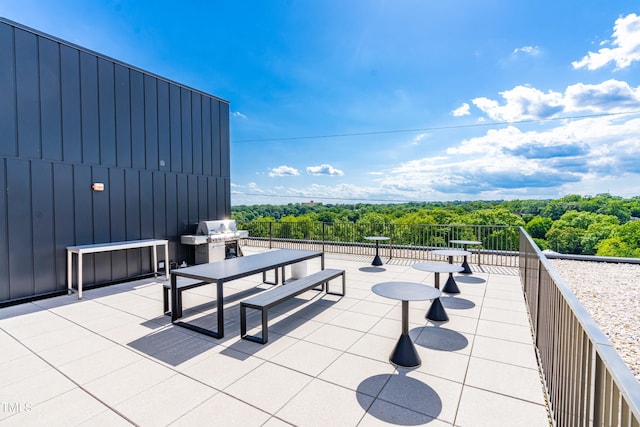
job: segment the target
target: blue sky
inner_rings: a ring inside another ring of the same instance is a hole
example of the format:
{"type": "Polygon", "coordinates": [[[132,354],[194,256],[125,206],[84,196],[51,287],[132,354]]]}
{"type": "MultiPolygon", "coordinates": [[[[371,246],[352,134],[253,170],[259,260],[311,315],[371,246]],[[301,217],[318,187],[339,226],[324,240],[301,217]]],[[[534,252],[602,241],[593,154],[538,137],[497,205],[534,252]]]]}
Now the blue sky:
{"type": "Polygon", "coordinates": [[[605,192],[624,197],[640,195],[640,0],[562,0],[517,1],[337,0],[189,1],[5,0],[0,2],[0,16],[34,28],[230,101],[232,204],[284,204],[312,200],[330,203],[556,198],[568,194],[594,195],[605,192]]]}

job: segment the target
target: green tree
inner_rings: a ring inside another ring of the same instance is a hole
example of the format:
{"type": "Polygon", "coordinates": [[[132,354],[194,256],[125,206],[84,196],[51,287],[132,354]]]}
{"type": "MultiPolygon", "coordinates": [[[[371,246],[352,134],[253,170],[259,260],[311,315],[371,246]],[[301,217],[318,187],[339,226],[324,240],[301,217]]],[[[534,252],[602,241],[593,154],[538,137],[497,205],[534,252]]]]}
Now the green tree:
{"type": "Polygon", "coordinates": [[[527,232],[532,238],[537,239],[544,239],[546,234],[552,226],[553,222],[550,218],[544,218],[539,216],[535,216],[526,224],[525,228],[527,232]]]}
{"type": "Polygon", "coordinates": [[[603,240],[596,245],[597,251],[596,255],[599,256],[622,257],[634,257],[634,250],[630,246],[623,242],[621,238],[616,236],[603,240]]]}
{"type": "Polygon", "coordinates": [[[580,254],[582,251],[582,239],[586,231],[582,228],[570,227],[566,227],[560,228],[556,227],[552,227],[546,235],[546,239],[550,249],[560,253],[569,254],[580,254]]]}

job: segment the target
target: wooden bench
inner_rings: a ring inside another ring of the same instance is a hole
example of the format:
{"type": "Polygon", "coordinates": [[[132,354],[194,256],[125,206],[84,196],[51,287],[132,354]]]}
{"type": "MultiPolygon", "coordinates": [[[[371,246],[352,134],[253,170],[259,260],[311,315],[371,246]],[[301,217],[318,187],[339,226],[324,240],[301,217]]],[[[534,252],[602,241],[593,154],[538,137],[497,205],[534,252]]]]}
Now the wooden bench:
{"type": "Polygon", "coordinates": [[[320,291],[324,290],[327,294],[334,295],[344,296],[346,291],[345,271],[336,269],[325,269],[310,275],[294,280],[288,282],[241,301],[240,306],[241,338],[264,344],[268,341],[268,310],[272,307],[277,305],[309,290],[316,288],[321,285],[320,291]],[[261,310],[262,326],[261,338],[253,336],[247,335],[246,308],[261,310]],[[332,292],[329,291],[329,281],[342,275],[342,293],[332,292]]]}

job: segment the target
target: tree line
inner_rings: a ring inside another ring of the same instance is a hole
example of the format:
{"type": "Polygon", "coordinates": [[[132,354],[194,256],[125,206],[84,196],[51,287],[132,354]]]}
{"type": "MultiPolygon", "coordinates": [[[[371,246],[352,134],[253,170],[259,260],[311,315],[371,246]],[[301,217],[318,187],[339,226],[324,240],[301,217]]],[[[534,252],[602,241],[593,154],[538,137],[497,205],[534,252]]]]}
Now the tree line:
{"type": "Polygon", "coordinates": [[[341,223],[419,225],[476,225],[523,226],[542,250],[547,249],[566,254],[575,254],[640,258],[640,196],[624,198],[604,193],[592,196],[568,195],[558,199],[494,201],[415,202],[396,204],[324,204],[320,203],[276,205],[240,205],[232,207],[232,216],[237,222],[308,223],[314,222],[336,224],[341,223]]]}

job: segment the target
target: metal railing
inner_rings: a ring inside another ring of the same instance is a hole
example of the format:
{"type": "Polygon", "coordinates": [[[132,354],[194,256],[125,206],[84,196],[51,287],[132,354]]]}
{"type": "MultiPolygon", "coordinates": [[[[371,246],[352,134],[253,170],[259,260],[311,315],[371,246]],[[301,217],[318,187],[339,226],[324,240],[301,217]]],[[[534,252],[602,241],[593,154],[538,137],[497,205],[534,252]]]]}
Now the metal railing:
{"type": "Polygon", "coordinates": [[[636,427],[640,425],[640,384],[605,335],[527,233],[520,229],[520,275],[528,306],[541,366],[546,384],[553,417],[558,426],[615,426],[636,427]]]}
{"type": "Polygon", "coordinates": [[[492,265],[517,268],[519,260],[519,228],[512,226],[462,225],[344,223],[302,222],[238,222],[238,228],[249,231],[248,244],[261,247],[321,250],[332,253],[373,256],[375,249],[375,243],[365,240],[365,236],[384,236],[390,239],[379,244],[380,256],[384,258],[400,258],[422,260],[442,260],[430,253],[432,249],[461,246],[448,243],[452,240],[473,240],[482,242],[481,246],[468,248],[472,255],[469,261],[481,265],[492,265]]]}

